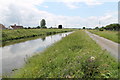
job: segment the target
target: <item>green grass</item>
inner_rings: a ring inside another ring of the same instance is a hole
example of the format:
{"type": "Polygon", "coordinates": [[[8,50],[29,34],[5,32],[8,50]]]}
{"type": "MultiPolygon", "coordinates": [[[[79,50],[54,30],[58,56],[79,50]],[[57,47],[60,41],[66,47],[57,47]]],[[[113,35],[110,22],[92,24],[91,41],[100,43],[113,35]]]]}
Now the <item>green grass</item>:
{"type": "Polygon", "coordinates": [[[2,38],[0,38],[0,41],[2,41],[2,46],[10,45],[11,44],[20,42],[32,39],[34,37],[39,37],[51,35],[59,33],[68,32],[74,30],[72,29],[19,29],[15,30],[2,30],[2,38]]]}
{"type": "Polygon", "coordinates": [[[48,48],[43,52],[33,56],[29,58],[27,62],[24,67],[20,69],[13,74],[12,78],[81,78],[85,79],[94,78],[117,78],[118,76],[118,65],[117,60],[110,55],[107,51],[101,49],[96,42],[95,42],[83,31],[77,31],[71,34],[54,44],[48,48]]]}
{"type": "Polygon", "coordinates": [[[118,36],[120,35],[118,31],[101,31],[95,30],[91,30],[89,31],[100,36],[106,38],[115,42],[120,43],[120,40],[118,36]]]}

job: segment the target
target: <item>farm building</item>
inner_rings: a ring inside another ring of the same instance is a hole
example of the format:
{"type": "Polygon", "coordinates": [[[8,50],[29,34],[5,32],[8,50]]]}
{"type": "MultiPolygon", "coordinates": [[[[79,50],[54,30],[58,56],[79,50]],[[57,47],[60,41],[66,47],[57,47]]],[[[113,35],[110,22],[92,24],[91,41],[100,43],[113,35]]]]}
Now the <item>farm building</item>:
{"type": "Polygon", "coordinates": [[[0,31],[2,29],[6,29],[6,27],[2,24],[0,24],[0,31]]]}
{"type": "Polygon", "coordinates": [[[12,29],[22,29],[23,27],[24,26],[20,26],[15,24],[10,26],[12,29]]]}

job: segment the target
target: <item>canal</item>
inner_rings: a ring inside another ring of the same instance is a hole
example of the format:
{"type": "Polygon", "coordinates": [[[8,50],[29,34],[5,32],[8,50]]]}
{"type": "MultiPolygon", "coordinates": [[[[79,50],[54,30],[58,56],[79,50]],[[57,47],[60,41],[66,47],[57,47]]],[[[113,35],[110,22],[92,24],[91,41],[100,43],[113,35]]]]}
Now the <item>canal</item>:
{"type": "Polygon", "coordinates": [[[15,44],[3,47],[0,47],[0,49],[2,52],[2,57],[0,57],[0,58],[2,62],[0,62],[2,64],[1,68],[2,66],[2,70],[0,70],[0,74],[5,75],[10,75],[13,71],[18,69],[22,67],[25,63],[27,60],[27,58],[31,57],[32,55],[36,55],[35,54],[43,51],[54,43],[60,40],[64,37],[72,33],[73,32],[68,32],[66,33],[62,33],[54,35],[48,36],[41,38],[36,39],[34,40],[30,40],[28,41],[15,44]]]}

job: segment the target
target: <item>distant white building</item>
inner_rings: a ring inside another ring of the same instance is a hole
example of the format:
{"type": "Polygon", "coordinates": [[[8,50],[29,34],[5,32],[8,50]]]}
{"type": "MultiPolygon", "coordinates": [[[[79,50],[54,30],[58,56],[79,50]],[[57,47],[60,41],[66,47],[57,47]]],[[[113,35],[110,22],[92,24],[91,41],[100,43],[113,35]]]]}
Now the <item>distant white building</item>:
{"type": "Polygon", "coordinates": [[[14,25],[10,25],[9,28],[16,29],[22,29],[23,27],[24,26],[20,26],[15,24],[14,25]]]}

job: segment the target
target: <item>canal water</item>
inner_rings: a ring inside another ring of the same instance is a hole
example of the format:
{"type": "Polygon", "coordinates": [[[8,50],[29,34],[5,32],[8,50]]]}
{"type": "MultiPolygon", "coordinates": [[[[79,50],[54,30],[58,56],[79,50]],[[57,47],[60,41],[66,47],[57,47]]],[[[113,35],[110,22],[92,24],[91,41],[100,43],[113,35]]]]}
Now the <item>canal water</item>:
{"type": "Polygon", "coordinates": [[[8,75],[12,73],[14,69],[15,70],[21,68],[25,63],[26,62],[26,58],[27,58],[39,52],[42,52],[43,51],[48,47],[54,43],[60,40],[67,35],[68,35],[73,32],[68,32],[66,33],[62,33],[54,35],[49,36],[42,38],[37,39],[28,41],[15,44],[9,46],[1,47],[0,46],[0,50],[2,50],[2,57],[0,57],[0,58],[2,61],[2,71],[1,69],[0,74],[4,75],[6,74],[8,75]]]}

